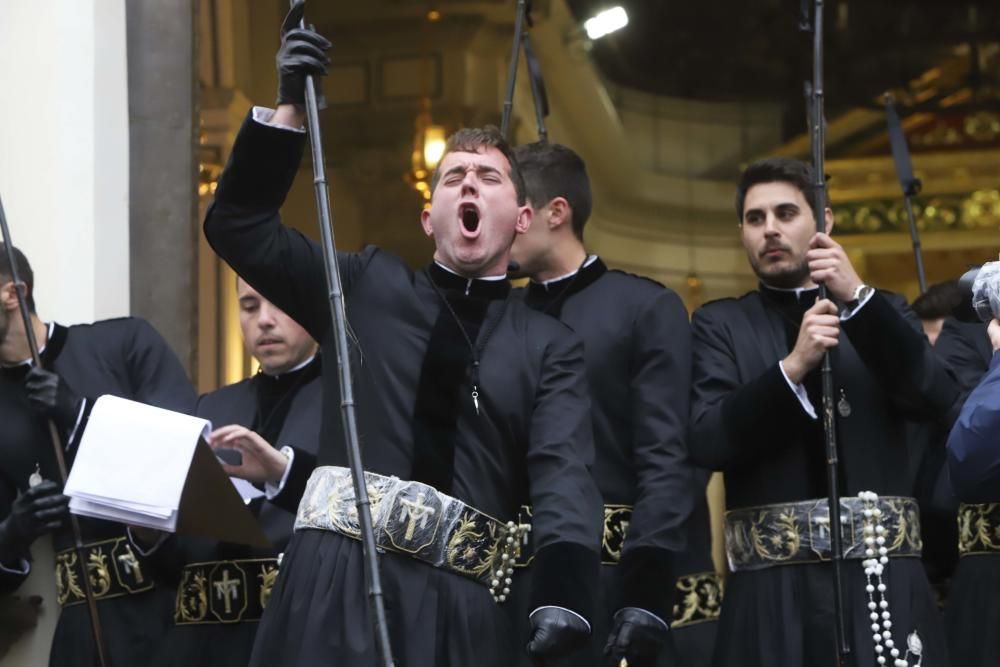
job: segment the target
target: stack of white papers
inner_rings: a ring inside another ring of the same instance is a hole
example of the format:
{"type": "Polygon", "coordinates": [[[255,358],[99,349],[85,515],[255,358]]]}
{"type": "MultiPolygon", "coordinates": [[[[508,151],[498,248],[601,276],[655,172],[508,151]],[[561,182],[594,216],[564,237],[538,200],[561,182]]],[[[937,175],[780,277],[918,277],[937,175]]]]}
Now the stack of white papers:
{"type": "Polygon", "coordinates": [[[65,494],[70,497],[70,511],[76,514],[168,531],[175,533],[182,494],[197,443],[212,431],[211,423],[205,420],[112,396],[101,396],[93,408],[65,488],[65,494]]]}

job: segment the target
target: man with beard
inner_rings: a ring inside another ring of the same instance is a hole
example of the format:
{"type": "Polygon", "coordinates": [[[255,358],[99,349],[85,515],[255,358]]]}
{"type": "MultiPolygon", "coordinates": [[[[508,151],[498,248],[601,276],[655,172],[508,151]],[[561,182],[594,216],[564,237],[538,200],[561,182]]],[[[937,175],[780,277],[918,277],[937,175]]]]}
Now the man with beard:
{"type": "Polygon", "coordinates": [[[918,510],[911,493],[903,419],[930,420],[947,413],[958,391],[934,355],[913,315],[899,297],[867,287],[857,275],[842,247],[831,238],[833,212],[825,211],[825,233],[816,233],[811,169],[800,161],[778,158],[754,162],[740,177],[736,201],[741,237],[761,286],[741,298],[711,302],[693,315],[693,384],[690,450],[695,463],[725,472],[727,550],[730,567],[714,660],[716,667],[837,665],[835,642],[824,436],[818,409],[821,405],[820,363],[827,350],[832,354],[843,515],[843,593],[846,629],[854,666],[899,665],[919,651],[926,664],[947,664],[943,629],[921,564],[918,510]],[[816,300],[819,283],[825,284],[830,298],[816,300]],[[865,558],[876,558],[875,565],[862,566],[865,558]]]}
{"type": "Polygon", "coordinates": [[[686,432],[690,383],[690,328],[686,309],[675,293],[650,280],[608,268],[598,256],[587,254],[582,235],[593,203],[584,161],[572,150],[559,144],[537,143],[518,147],[515,154],[526,183],[533,219],[531,228],[515,240],[512,255],[522,274],[532,278],[522,297],[529,307],[559,319],[582,338],[591,392],[596,461],[593,472],[605,504],[601,578],[594,635],[589,646],[564,660],[567,665],[599,665],[607,653],[617,664],[624,657],[632,667],[655,664],[659,652],[662,664],[679,665],[669,630],[678,564],[686,542],[685,527],[695,499],[693,471],[686,461],[686,432]]]}
{"type": "Polygon", "coordinates": [[[290,458],[297,457],[314,463],[318,446],[321,402],[320,363],[315,342],[300,325],[264,298],[240,278],[237,283],[241,331],[247,352],[260,363],[260,372],[253,377],[202,396],[194,412],[217,427],[208,440],[211,446],[233,463],[223,465],[228,473],[239,476],[240,489],[272,546],[268,548],[250,547],[206,539],[172,536],[150,548],[151,534],[135,544],[154,577],[178,589],[173,627],[167,632],[154,667],[247,667],[258,625],[278,573],[278,554],[285,549],[292,532],[298,498],[277,491],[290,458]],[[251,480],[264,488],[264,494],[243,480],[251,480]]]}
{"type": "Polygon", "coordinates": [[[140,566],[121,524],[81,517],[79,521],[88,562],[86,572],[73,547],[73,537],[65,527],[66,500],[57,484],[48,480],[29,487],[29,481],[59,479],[46,420],[53,419],[66,448],[67,465],[71,465],[95,399],[106,393],[164,408],[186,412],[193,408],[196,397],[182,366],[158,333],[142,319],[124,318],[68,327],[42,321],[35,312],[33,294],[34,278],[26,257],[15,249],[15,262],[24,287],[43,368],[34,367],[6,254],[0,244],[0,413],[2,457],[0,461],[0,561],[8,579],[14,569],[27,576],[32,542],[44,534],[52,531],[56,553],[56,577],[58,600],[62,607],[53,640],[49,663],[55,667],[89,667],[99,664],[86,602],[80,582],[83,576],[91,577],[110,662],[115,665],[141,665],[150,661],[157,641],[168,626],[172,593],[156,586],[140,566]]]}
{"type": "MultiPolygon", "coordinates": [[[[513,238],[530,226],[531,213],[511,150],[495,128],[461,130],[451,137],[431,184],[432,204],[419,218],[424,231],[435,243],[434,261],[416,273],[388,253],[373,247],[338,257],[351,329],[358,428],[376,529],[390,636],[398,662],[413,667],[501,666],[511,662],[511,632],[500,607],[515,586],[510,560],[522,535],[514,521],[524,496],[534,505],[535,567],[546,575],[534,578],[531,652],[543,659],[566,652],[586,641],[599,556],[600,498],[586,467],[593,458],[588,396],[580,341],[557,322],[511,299],[506,273],[513,238]]],[[[276,111],[256,109],[241,129],[204,225],[211,246],[254,288],[305,327],[330,359],[335,353],[322,255],[318,245],[281,224],[278,211],[297,171],[304,144],[304,76],[325,74],[329,42],[311,30],[295,29],[302,11],[300,2],[286,18],[278,59],[279,93],[276,111]]],[[[376,664],[377,654],[341,421],[338,376],[323,374],[325,404],[318,461],[300,504],[296,527],[257,635],[252,665],[376,664]]],[[[295,456],[286,486],[297,480],[295,456]]]]}

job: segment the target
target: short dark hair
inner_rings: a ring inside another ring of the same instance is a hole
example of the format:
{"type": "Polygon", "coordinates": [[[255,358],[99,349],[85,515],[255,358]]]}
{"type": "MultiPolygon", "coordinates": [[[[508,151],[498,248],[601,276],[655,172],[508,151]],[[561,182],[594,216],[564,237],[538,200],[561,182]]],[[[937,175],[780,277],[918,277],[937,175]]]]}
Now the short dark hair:
{"type": "Polygon", "coordinates": [[[585,163],[577,153],[564,145],[538,142],[516,147],[515,153],[527,186],[527,196],[533,206],[542,207],[556,197],[564,197],[572,208],[572,229],[576,237],[582,241],[584,226],[590,216],[592,209],[592,195],[585,163]]]}
{"type": "MultiPolygon", "coordinates": [[[[35,312],[33,271],[25,255],[16,247],[13,247],[12,252],[19,279],[27,286],[27,305],[30,312],[34,314],[35,312]]],[[[0,284],[3,284],[13,279],[13,272],[9,263],[5,244],[0,241],[0,284]]]]}
{"type": "Polygon", "coordinates": [[[815,209],[816,198],[815,196],[813,170],[811,166],[799,160],[788,158],[777,157],[759,160],[753,163],[745,169],[739,180],[735,200],[736,210],[739,222],[743,223],[745,197],[750,188],[757,184],[779,182],[788,183],[800,190],[809,204],[811,210],[815,209]]]}
{"type": "Polygon", "coordinates": [[[935,284],[929,287],[926,292],[915,299],[912,305],[913,310],[921,320],[932,320],[941,318],[950,317],[963,300],[964,293],[956,279],[935,284]]]}
{"type": "MultiPolygon", "coordinates": [[[[464,152],[475,153],[484,148],[493,147],[500,151],[506,158],[510,166],[509,175],[515,187],[518,205],[523,206],[526,201],[526,192],[524,180],[513,150],[498,128],[492,125],[488,125],[481,128],[462,128],[449,137],[442,158],[446,155],[453,152],[464,152]]],[[[440,179],[440,161],[434,171],[430,185],[432,194],[440,179]]]]}

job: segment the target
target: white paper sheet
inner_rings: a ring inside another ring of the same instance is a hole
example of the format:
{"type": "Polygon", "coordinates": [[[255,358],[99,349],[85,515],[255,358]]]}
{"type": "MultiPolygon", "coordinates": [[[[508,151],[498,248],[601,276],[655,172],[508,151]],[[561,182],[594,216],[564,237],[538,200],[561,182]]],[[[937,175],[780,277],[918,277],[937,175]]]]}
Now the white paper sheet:
{"type": "Polygon", "coordinates": [[[92,410],[64,491],[70,498],[70,510],[77,514],[170,531],[175,529],[181,496],[197,442],[211,432],[211,423],[206,420],[112,396],[101,396],[92,410]]]}

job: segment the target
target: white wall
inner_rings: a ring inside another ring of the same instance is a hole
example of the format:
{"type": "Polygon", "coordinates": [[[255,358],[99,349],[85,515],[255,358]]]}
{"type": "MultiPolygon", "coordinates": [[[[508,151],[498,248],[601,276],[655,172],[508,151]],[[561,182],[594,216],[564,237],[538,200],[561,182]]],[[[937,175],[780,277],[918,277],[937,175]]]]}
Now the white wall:
{"type": "Polygon", "coordinates": [[[129,314],[128,156],[128,116],[124,0],[3,0],[0,4],[0,40],[6,55],[0,59],[0,192],[15,245],[24,250],[36,273],[36,300],[40,315],[66,324],[129,314]]]}
{"type": "MultiPolygon", "coordinates": [[[[24,250],[35,270],[37,307],[41,316],[67,324],[129,314],[129,222],[128,218],[129,144],[124,0],[0,0],[0,41],[5,55],[0,59],[0,193],[15,245],[24,250]]],[[[39,627],[18,643],[0,664],[15,667],[46,667],[52,633],[57,615],[51,548],[47,540],[40,540],[33,550],[35,561],[32,575],[17,593],[43,595],[44,605],[39,627]]]]}

